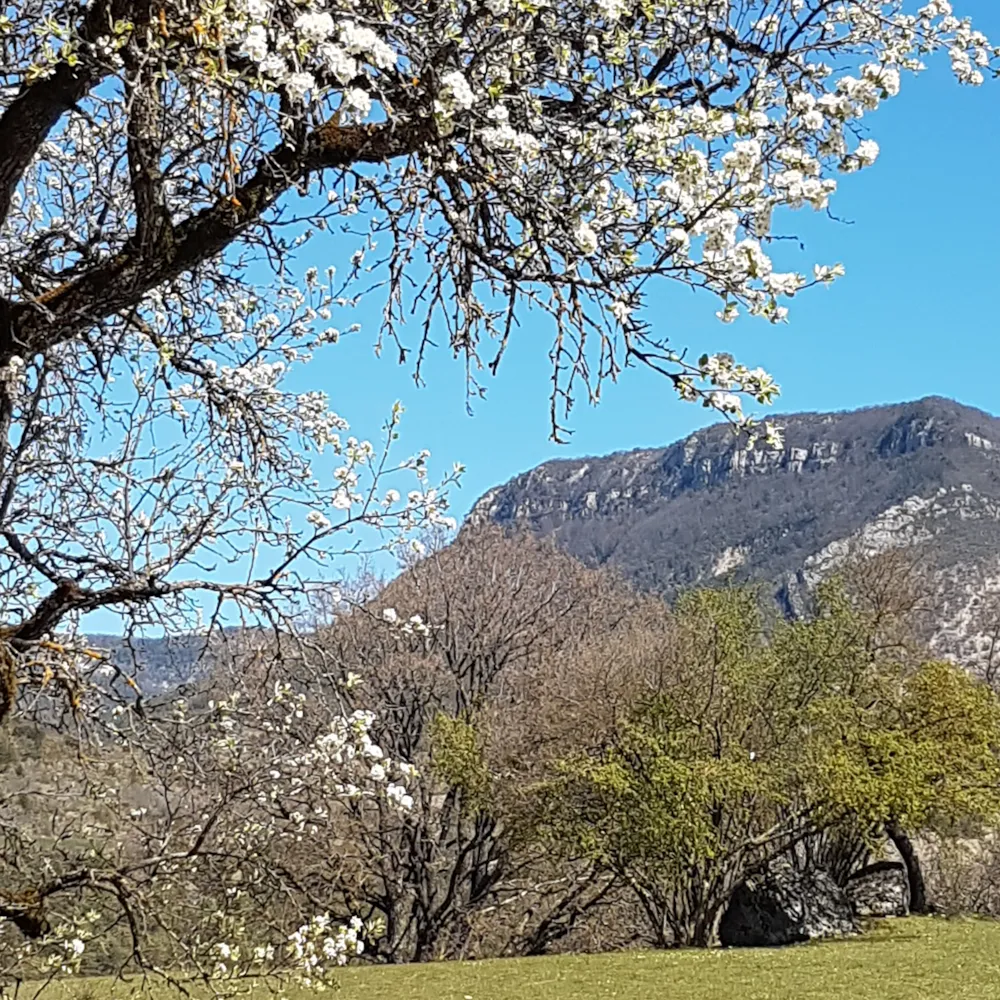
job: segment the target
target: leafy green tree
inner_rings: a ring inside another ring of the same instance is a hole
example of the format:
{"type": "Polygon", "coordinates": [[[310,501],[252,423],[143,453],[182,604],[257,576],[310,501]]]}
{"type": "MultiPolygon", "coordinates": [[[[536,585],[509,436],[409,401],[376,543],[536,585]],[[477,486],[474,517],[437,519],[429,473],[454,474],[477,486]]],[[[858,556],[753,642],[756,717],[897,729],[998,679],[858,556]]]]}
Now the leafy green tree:
{"type": "Polygon", "coordinates": [[[1000,805],[1000,767],[997,760],[1000,741],[1000,704],[994,690],[959,667],[947,662],[928,662],[896,684],[890,670],[882,673],[879,700],[866,704],[846,699],[828,700],[820,709],[827,717],[826,750],[821,739],[814,750],[821,787],[841,812],[858,816],[866,828],[883,827],[906,863],[913,912],[926,912],[929,907],[919,862],[908,832],[930,830],[946,835],[961,829],[981,827],[996,819],[1000,805]],[[838,740],[838,733],[850,735],[838,740]]]}
{"type": "Polygon", "coordinates": [[[936,662],[915,666],[897,658],[881,659],[870,636],[871,618],[858,611],[835,583],[822,588],[817,615],[809,621],[765,623],[755,594],[750,590],[702,591],[685,596],[677,606],[672,642],[660,650],[667,663],[649,664],[645,676],[635,676],[635,700],[598,746],[561,760],[557,775],[537,788],[539,834],[558,848],[592,858],[632,887],[659,945],[710,945],[733,889],[750,874],[809,838],[849,824],[856,830],[954,828],[957,823],[983,823],[1000,814],[1000,703],[992,691],[953,665],[936,662]]]}

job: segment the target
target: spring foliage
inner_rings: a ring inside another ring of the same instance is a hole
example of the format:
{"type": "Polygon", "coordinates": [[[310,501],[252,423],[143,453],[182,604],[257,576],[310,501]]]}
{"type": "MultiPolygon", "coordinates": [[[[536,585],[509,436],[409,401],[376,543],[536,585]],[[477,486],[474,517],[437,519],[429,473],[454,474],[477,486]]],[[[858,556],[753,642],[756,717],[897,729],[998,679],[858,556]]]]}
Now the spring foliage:
{"type": "Polygon", "coordinates": [[[661,682],[640,697],[595,749],[563,760],[559,779],[541,787],[543,830],[567,851],[585,853],[630,882],[660,933],[671,932],[675,941],[705,944],[734,885],[751,871],[808,838],[839,826],[874,831],[889,822],[911,829],[971,827],[1000,817],[1000,700],[992,690],[951,663],[931,662],[916,666],[871,654],[869,622],[851,607],[836,586],[827,585],[814,620],[763,626],[755,594],[748,591],[699,592],[682,599],[676,612],[679,640],[660,669],[661,682]]]}

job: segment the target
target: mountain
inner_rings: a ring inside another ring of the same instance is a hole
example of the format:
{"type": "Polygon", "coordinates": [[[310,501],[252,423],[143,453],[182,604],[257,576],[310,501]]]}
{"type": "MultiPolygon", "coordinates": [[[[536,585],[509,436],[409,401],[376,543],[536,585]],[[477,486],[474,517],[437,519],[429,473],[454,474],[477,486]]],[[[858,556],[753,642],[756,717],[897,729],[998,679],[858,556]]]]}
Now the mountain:
{"type": "Polygon", "coordinates": [[[182,687],[195,686],[210,676],[215,667],[227,661],[241,641],[253,636],[258,630],[251,627],[226,626],[213,632],[211,638],[188,631],[161,637],[131,636],[92,633],[86,636],[86,644],[93,649],[102,651],[125,675],[134,677],[143,693],[149,696],[174,691],[182,687]]]}
{"type": "Polygon", "coordinates": [[[792,414],[776,419],[784,429],[784,447],[772,450],[760,443],[749,450],[728,425],[714,425],[666,448],[617,453],[606,457],[549,461],[484,494],[469,514],[469,524],[488,520],[554,537],[558,545],[587,564],[615,566],[640,587],[671,597],[683,588],[715,582],[765,581],[790,612],[798,610],[808,589],[855,545],[871,553],[901,546],[918,547],[938,596],[938,640],[965,655],[977,655],[986,641],[972,624],[994,593],[1000,595],[1000,419],[945,398],[931,397],[917,401],[845,412],[792,414]]]}
{"type": "Polygon", "coordinates": [[[206,656],[206,641],[204,637],[188,635],[161,638],[151,637],[135,637],[130,639],[122,636],[102,634],[87,635],[87,646],[106,652],[110,660],[127,675],[135,677],[144,693],[150,694],[170,690],[198,679],[210,671],[210,660],[206,656]]]}

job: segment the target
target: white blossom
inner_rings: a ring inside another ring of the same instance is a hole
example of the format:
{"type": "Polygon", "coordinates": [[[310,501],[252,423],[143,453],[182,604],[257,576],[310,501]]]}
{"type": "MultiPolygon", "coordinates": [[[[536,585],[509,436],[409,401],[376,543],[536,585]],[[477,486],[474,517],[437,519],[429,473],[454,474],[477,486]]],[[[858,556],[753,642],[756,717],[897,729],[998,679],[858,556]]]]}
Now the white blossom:
{"type": "Polygon", "coordinates": [[[288,74],[283,82],[292,100],[300,103],[306,100],[307,94],[315,89],[316,83],[314,76],[308,72],[301,71],[288,74]]]}
{"type": "Polygon", "coordinates": [[[583,253],[588,255],[596,252],[599,244],[598,235],[592,227],[586,222],[582,220],[577,223],[574,232],[574,238],[578,249],[583,253]]]}
{"type": "Polygon", "coordinates": [[[334,19],[327,11],[317,12],[308,11],[299,15],[294,23],[294,27],[303,40],[315,43],[324,41],[330,38],[334,32],[334,19]]]}
{"type": "Polygon", "coordinates": [[[441,85],[435,105],[436,110],[441,114],[450,115],[456,112],[467,110],[473,106],[476,100],[474,92],[464,74],[456,70],[444,75],[441,79],[441,85]]]}

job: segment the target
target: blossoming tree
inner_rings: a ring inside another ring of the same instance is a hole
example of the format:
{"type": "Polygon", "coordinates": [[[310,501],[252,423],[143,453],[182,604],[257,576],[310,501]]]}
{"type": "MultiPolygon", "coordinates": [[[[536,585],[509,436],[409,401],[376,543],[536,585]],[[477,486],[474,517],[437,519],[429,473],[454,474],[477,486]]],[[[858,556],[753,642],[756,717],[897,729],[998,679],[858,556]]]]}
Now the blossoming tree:
{"type": "MultiPolygon", "coordinates": [[[[592,397],[629,362],[660,370],[683,399],[697,399],[741,422],[743,397],[766,403],[777,392],[771,377],[723,355],[697,357],[665,339],[642,311],[655,278],[704,290],[727,323],[744,311],[775,323],[800,289],[836,278],[841,268],[820,262],[810,275],[776,272],[767,251],[785,209],[827,207],[838,173],[871,165],[879,147],[859,131],[863,120],[936,50],[946,50],[958,81],[974,85],[994,70],[999,52],[944,0],[911,5],[901,0],[444,0],[392,3],[374,0],[23,0],[0,7],[0,619],[0,718],[21,717],[32,707],[49,722],[62,712],[103,725],[136,686],[129,676],[91,684],[98,663],[62,635],[82,615],[104,608],[139,624],[288,623],[315,562],[330,563],[345,529],[363,524],[398,534],[443,517],[442,495],[425,485],[426,454],[401,463],[418,477],[411,491],[381,484],[391,467],[387,452],[352,437],[321,393],[295,390],[294,371],[339,337],[333,314],[365,292],[382,297],[381,339],[419,366],[441,332],[474,379],[483,367],[495,370],[526,309],[547,317],[552,336],[551,426],[556,437],[575,393],[592,397]],[[308,246],[337,220],[354,227],[359,243],[343,278],[306,269],[308,246]],[[333,487],[326,483],[326,454],[336,456],[333,487]]],[[[53,875],[36,840],[39,878],[2,906],[7,919],[42,932],[38,901],[73,889],[84,862],[53,875]]],[[[184,868],[162,850],[140,859],[151,899],[157,878],[184,868]]],[[[302,960],[318,955],[307,934],[325,934],[321,914],[299,941],[302,960]]],[[[208,839],[200,820],[189,827],[186,851],[200,852],[208,839]]],[[[112,895],[131,878],[117,861],[102,886],[112,895]]],[[[122,920],[136,916],[135,896],[122,892],[122,920]]],[[[6,816],[10,844],[20,844],[18,823],[6,816]]],[[[146,846],[177,839],[160,828],[146,846]]],[[[273,746],[259,733],[246,746],[273,746]]]]}

